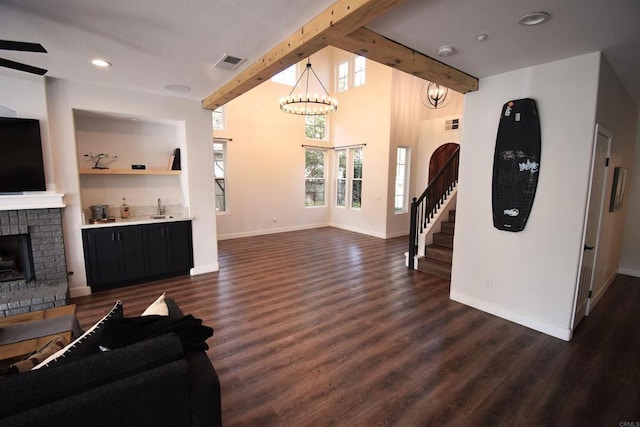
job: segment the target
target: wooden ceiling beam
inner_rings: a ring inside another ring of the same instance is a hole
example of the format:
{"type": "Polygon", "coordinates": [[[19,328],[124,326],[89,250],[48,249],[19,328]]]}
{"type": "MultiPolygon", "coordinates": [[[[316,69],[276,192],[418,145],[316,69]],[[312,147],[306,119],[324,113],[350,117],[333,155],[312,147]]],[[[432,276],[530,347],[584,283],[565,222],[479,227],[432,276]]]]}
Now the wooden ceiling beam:
{"type": "Polygon", "coordinates": [[[461,93],[465,93],[478,90],[478,79],[412,49],[384,37],[377,33],[363,27],[356,30],[345,37],[332,37],[330,41],[333,46],[367,58],[388,66],[447,87],[461,93]]]}
{"type": "Polygon", "coordinates": [[[259,85],[281,71],[329,45],[329,38],[334,40],[349,34],[403,2],[405,0],[339,0],[315,17],[309,22],[264,55],[227,83],[207,97],[202,102],[203,109],[214,109],[225,104],[235,98],[259,85]]]}

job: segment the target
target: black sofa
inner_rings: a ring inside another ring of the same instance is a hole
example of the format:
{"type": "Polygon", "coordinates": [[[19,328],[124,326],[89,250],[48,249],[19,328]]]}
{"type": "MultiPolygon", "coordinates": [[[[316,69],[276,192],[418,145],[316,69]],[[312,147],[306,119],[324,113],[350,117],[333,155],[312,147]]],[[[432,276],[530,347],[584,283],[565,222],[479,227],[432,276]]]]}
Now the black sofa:
{"type": "MultiPolygon", "coordinates": [[[[166,333],[160,336],[148,339],[120,348],[93,354],[72,362],[15,375],[0,379],[0,425],[7,426],[201,426],[221,426],[220,384],[215,370],[204,351],[184,352],[180,339],[175,333],[166,333]]],[[[182,313],[173,300],[166,299],[170,317],[183,317],[182,313]]]]}

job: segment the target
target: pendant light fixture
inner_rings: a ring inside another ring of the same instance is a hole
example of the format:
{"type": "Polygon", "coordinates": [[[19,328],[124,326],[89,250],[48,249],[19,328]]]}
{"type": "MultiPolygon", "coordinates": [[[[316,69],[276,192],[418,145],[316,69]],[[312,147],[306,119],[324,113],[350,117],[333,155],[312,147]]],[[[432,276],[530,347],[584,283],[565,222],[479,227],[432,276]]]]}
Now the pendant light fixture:
{"type": "Polygon", "coordinates": [[[449,101],[451,97],[449,95],[449,89],[443,85],[437,84],[433,82],[428,81],[422,86],[421,97],[422,103],[429,108],[436,109],[444,107],[449,101]]]}
{"type": "Polygon", "coordinates": [[[305,69],[290,92],[288,96],[280,98],[279,104],[282,111],[288,113],[302,115],[325,115],[336,111],[338,102],[335,98],[331,97],[313,69],[309,59],[305,69]],[[324,93],[317,93],[313,94],[309,93],[309,80],[312,73],[324,93]],[[302,80],[305,85],[305,92],[300,92],[295,94],[296,88],[302,90],[300,83],[302,80]]]}

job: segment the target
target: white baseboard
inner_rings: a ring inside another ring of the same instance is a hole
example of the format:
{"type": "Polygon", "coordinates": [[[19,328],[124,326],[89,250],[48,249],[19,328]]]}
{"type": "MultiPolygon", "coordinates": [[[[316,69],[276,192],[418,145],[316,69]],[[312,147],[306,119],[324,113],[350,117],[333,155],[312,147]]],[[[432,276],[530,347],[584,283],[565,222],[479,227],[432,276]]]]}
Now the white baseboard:
{"type": "Polygon", "coordinates": [[[618,273],[635,277],[640,277],[640,270],[625,268],[621,268],[623,267],[619,268],[618,273]]]}
{"type": "Polygon", "coordinates": [[[366,235],[383,239],[386,239],[387,237],[385,234],[357,227],[343,225],[331,223],[330,226],[340,229],[366,235]]]}
{"type": "Polygon", "coordinates": [[[191,276],[202,274],[215,272],[219,271],[219,264],[217,263],[213,263],[211,264],[204,265],[200,266],[197,266],[193,268],[191,268],[190,273],[191,276]]]}
{"type": "Polygon", "coordinates": [[[409,235],[408,230],[404,230],[406,231],[400,231],[393,233],[386,233],[385,236],[386,239],[390,239],[400,237],[407,237],[407,247],[408,245],[409,239],[409,235]]]}
{"type": "Polygon", "coordinates": [[[489,304],[486,302],[478,299],[452,290],[450,294],[451,299],[466,305],[510,321],[529,328],[546,334],[565,341],[570,341],[572,337],[572,329],[559,327],[542,321],[489,304]]]}
{"type": "Polygon", "coordinates": [[[272,234],[310,229],[331,226],[327,223],[322,223],[320,224],[312,224],[296,226],[285,227],[268,229],[248,231],[247,232],[231,233],[218,235],[218,240],[226,240],[239,238],[252,237],[256,236],[272,234]]]}
{"type": "Polygon", "coordinates": [[[70,297],[73,298],[91,295],[92,291],[90,286],[83,286],[81,287],[69,288],[70,297]]]}

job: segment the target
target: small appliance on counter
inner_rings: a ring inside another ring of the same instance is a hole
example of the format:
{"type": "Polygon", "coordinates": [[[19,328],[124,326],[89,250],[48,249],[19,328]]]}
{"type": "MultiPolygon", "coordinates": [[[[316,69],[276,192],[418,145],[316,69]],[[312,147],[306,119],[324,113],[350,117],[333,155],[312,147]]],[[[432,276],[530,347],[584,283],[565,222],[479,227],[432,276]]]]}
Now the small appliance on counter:
{"type": "Polygon", "coordinates": [[[91,205],[90,208],[92,217],[88,222],[92,224],[103,223],[115,222],[115,217],[112,216],[108,216],[108,205],[91,205]]]}

